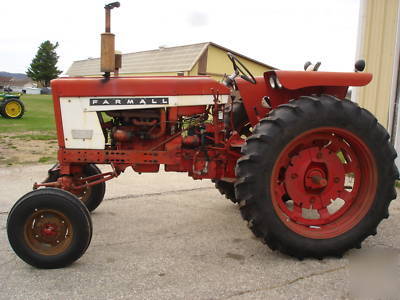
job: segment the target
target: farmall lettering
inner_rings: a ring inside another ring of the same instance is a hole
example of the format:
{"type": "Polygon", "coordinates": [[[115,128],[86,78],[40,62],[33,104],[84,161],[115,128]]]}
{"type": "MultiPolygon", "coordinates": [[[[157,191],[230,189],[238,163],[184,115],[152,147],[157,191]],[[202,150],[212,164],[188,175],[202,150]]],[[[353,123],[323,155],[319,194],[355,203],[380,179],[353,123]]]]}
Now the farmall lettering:
{"type": "Polygon", "coordinates": [[[160,97],[162,98],[92,98],[88,101],[90,101],[90,106],[103,105],[103,106],[110,105],[165,105],[169,104],[169,98],[165,97],[160,97]]]}
{"type": "MultiPolygon", "coordinates": [[[[356,72],[346,73],[317,71],[319,64],[305,66],[306,71],[291,71],[273,70],[256,77],[234,55],[226,53],[235,71],[221,82],[205,76],[191,77],[113,77],[109,74],[117,64],[108,65],[109,57],[103,61],[104,76],[96,78],[61,78],[52,81],[52,85],[58,140],[58,163],[49,170],[46,180],[33,186],[35,190],[19,199],[9,214],[7,226],[9,241],[18,256],[31,265],[41,268],[56,268],[71,264],[85,252],[91,240],[92,228],[89,211],[95,210],[103,201],[106,182],[131,168],[137,172],[158,172],[161,164],[166,172],[185,172],[195,179],[212,179],[218,190],[239,207],[242,216],[254,234],[271,248],[301,259],[307,257],[319,259],[328,256],[340,256],[348,250],[360,247],[364,239],[376,233],[376,229],[381,220],[389,216],[388,209],[391,200],[396,198],[395,181],[399,176],[394,161],[396,153],[388,139],[389,135],[372,114],[345,98],[349,86],[364,86],[372,80],[372,74],[363,73],[363,61],[356,62],[356,72]],[[104,173],[95,165],[111,165],[112,171],[104,173]]],[[[107,14],[120,3],[111,3],[105,7],[107,14]]],[[[113,45],[105,44],[107,49],[113,49],[113,45]]],[[[109,35],[109,23],[106,31],[105,36],[109,35]]]]}

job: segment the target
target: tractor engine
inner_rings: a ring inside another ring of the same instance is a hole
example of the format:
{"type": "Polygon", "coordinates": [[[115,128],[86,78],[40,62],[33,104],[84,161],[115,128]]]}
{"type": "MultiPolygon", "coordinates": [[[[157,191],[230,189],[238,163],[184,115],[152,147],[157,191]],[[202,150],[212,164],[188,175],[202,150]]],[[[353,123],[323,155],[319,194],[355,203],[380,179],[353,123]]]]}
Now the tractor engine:
{"type": "MultiPolygon", "coordinates": [[[[216,177],[216,170],[222,170],[216,166],[224,163],[219,153],[212,148],[225,146],[223,142],[227,131],[224,124],[223,115],[225,105],[214,104],[211,105],[184,106],[122,110],[113,110],[98,112],[99,118],[106,142],[105,148],[110,150],[135,151],[162,151],[175,152],[181,158],[170,163],[165,163],[165,171],[189,172],[193,178],[216,177]]],[[[156,158],[140,163],[132,164],[133,169],[138,172],[158,172],[160,164],[156,158]]]]}
{"type": "Polygon", "coordinates": [[[204,146],[213,144],[214,128],[211,127],[210,114],[211,106],[194,106],[192,107],[156,108],[144,109],[124,110],[106,111],[98,114],[101,116],[105,115],[112,120],[105,122],[101,119],[102,128],[108,145],[112,148],[128,150],[148,150],[157,145],[162,144],[159,149],[164,149],[168,139],[174,139],[176,145],[176,138],[180,136],[180,146],[184,149],[193,149],[201,145],[204,146]]]}
{"type": "Polygon", "coordinates": [[[166,134],[166,112],[164,108],[158,109],[127,110],[119,111],[112,111],[106,112],[107,115],[113,118],[113,125],[111,129],[111,144],[115,145],[119,143],[130,143],[136,139],[143,140],[155,140],[166,134]]]}

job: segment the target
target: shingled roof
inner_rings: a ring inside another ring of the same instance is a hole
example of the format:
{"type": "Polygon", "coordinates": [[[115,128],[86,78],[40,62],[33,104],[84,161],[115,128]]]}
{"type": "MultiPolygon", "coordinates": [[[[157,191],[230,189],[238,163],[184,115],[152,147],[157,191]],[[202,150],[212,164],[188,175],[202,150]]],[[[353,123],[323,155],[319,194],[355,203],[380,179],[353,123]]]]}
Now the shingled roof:
{"type": "MultiPolygon", "coordinates": [[[[271,69],[276,69],[270,66],[252,59],[211,42],[205,42],[207,43],[202,43],[173,47],[160,47],[159,49],[123,54],[122,57],[122,67],[119,74],[150,73],[179,72],[190,71],[210,44],[217,47],[253,61],[264,66],[271,69]]],[[[97,58],[75,61],[68,70],[66,74],[69,76],[81,76],[100,75],[100,59],[97,58]]]]}

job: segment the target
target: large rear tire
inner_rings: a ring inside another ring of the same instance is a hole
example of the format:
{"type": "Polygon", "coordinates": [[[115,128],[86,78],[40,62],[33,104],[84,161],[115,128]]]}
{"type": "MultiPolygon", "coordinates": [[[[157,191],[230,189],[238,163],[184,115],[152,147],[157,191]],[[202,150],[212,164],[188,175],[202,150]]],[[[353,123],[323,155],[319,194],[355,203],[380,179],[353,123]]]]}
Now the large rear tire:
{"type": "Polygon", "coordinates": [[[223,195],[225,196],[225,198],[231,201],[236,204],[238,202],[235,195],[234,183],[229,182],[222,180],[212,180],[215,185],[216,189],[223,195]]]}
{"type": "Polygon", "coordinates": [[[260,238],[273,250],[277,249],[286,254],[300,258],[308,257],[321,258],[327,256],[340,256],[349,249],[361,247],[361,243],[370,235],[374,235],[381,220],[389,216],[388,207],[392,199],[396,199],[395,181],[399,176],[394,160],[397,155],[389,140],[389,135],[372,114],[348,100],[340,100],[328,95],[317,97],[303,97],[281,106],[273,111],[255,127],[253,134],[242,148],[243,157],[238,160],[236,171],[238,179],[235,184],[236,196],[240,202],[242,215],[255,235],[260,238]]]}
{"type": "Polygon", "coordinates": [[[80,258],[86,251],[90,243],[92,235],[92,225],[89,213],[83,203],[70,193],[59,189],[51,188],[47,188],[33,191],[25,195],[16,202],[9,214],[7,222],[7,228],[8,238],[11,246],[17,255],[27,263],[35,267],[48,269],[65,267],[80,258]]]}

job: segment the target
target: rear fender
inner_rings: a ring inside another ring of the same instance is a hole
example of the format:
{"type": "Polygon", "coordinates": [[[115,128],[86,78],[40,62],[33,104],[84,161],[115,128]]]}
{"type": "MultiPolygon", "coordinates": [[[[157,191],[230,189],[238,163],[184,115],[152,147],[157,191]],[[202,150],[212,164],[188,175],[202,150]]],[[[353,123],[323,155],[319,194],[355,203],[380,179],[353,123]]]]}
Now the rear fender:
{"type": "Polygon", "coordinates": [[[277,70],[264,73],[264,77],[267,83],[271,75],[275,74],[281,83],[283,87],[290,90],[294,90],[308,87],[323,86],[339,87],[360,86],[364,86],[368,84],[372,79],[372,73],[340,72],[336,72],[290,71],[285,71],[277,70]]]}
{"type": "Polygon", "coordinates": [[[256,77],[256,84],[252,84],[242,79],[237,79],[237,83],[248,117],[250,123],[254,126],[273,109],[280,105],[302,96],[311,95],[329,94],[344,100],[349,86],[363,86],[369,83],[372,79],[372,74],[367,73],[322,72],[290,71],[281,71],[277,70],[264,73],[264,77],[256,77]],[[282,88],[272,88],[269,82],[271,76],[276,76],[281,84],[282,88]],[[266,97],[269,103],[270,108],[262,98],[266,97]]]}

